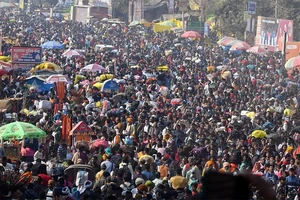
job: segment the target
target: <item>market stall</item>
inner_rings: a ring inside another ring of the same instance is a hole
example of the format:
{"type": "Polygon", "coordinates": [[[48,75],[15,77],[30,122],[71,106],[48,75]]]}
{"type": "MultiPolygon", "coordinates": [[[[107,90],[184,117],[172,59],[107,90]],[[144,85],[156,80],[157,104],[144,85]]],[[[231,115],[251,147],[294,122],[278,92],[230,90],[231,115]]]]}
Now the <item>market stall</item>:
{"type": "Polygon", "coordinates": [[[74,144],[78,141],[84,141],[89,142],[91,138],[92,135],[94,135],[94,132],[85,122],[81,121],[75,125],[72,129],[69,134],[69,141],[73,144],[74,144]]]}

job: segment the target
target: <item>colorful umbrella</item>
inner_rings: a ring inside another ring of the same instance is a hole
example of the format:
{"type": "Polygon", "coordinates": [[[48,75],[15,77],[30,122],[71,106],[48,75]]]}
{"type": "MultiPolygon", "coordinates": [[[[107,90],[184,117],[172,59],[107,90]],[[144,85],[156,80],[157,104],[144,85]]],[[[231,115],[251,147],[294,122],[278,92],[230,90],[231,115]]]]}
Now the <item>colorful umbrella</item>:
{"type": "Polygon", "coordinates": [[[285,65],[285,69],[288,70],[293,69],[291,68],[296,68],[300,67],[300,56],[295,56],[297,57],[294,57],[288,60],[285,65]]]}
{"type": "Polygon", "coordinates": [[[70,83],[70,82],[69,78],[65,76],[60,74],[55,74],[57,75],[52,75],[48,78],[47,78],[46,82],[49,83],[54,83],[61,82],[70,83]]]}
{"type": "Polygon", "coordinates": [[[74,57],[78,57],[82,55],[78,52],[79,51],[69,49],[61,55],[65,56],[63,57],[69,57],[67,58],[74,57]]]}
{"type": "Polygon", "coordinates": [[[88,65],[84,67],[79,71],[82,72],[95,72],[99,71],[101,73],[106,73],[107,71],[105,68],[100,65],[96,64],[91,64],[89,65],[88,65]]]}
{"type": "Polygon", "coordinates": [[[226,40],[237,40],[235,38],[231,37],[224,37],[218,41],[217,44],[219,44],[219,45],[223,43],[221,42],[224,42],[226,40]]]}
{"type": "Polygon", "coordinates": [[[241,41],[235,43],[231,46],[230,50],[245,50],[251,47],[250,46],[250,45],[245,42],[241,41]]]}
{"type": "Polygon", "coordinates": [[[267,135],[265,131],[260,130],[256,130],[252,132],[251,135],[253,137],[261,139],[266,137],[267,135]]]}
{"type": "Polygon", "coordinates": [[[201,38],[201,36],[198,32],[192,31],[188,31],[184,33],[184,35],[183,33],[181,37],[184,38],[201,38]]]}
{"type": "Polygon", "coordinates": [[[247,48],[247,52],[259,55],[264,55],[268,52],[267,51],[265,48],[258,46],[252,46],[254,47],[250,47],[248,50],[247,48]]]}
{"type": "Polygon", "coordinates": [[[46,137],[46,132],[37,127],[32,124],[23,122],[20,122],[16,121],[18,122],[13,122],[0,127],[0,136],[3,140],[7,140],[14,139],[21,140],[27,138],[42,138],[46,137]]]}
{"type": "Polygon", "coordinates": [[[226,39],[228,40],[224,40],[221,44],[223,46],[232,46],[236,43],[241,41],[240,40],[234,39],[226,39]]]}
{"type": "Polygon", "coordinates": [[[44,49],[64,49],[64,44],[59,43],[61,42],[53,41],[49,41],[44,43],[40,46],[44,49]]]}
{"type": "Polygon", "coordinates": [[[172,99],[170,103],[172,104],[170,105],[179,105],[182,101],[182,99],[180,98],[175,98],[173,99],[172,99]]]}

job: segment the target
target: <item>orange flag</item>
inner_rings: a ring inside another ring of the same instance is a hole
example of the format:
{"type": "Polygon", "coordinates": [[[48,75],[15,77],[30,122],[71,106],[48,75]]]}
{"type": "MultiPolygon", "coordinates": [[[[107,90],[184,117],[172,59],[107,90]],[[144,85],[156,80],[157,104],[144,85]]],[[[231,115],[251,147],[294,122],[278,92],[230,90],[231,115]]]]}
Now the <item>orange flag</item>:
{"type": "Polygon", "coordinates": [[[62,119],[62,138],[65,140],[69,139],[68,138],[69,132],[70,132],[72,127],[71,118],[66,115],[64,115],[62,119]]]}
{"type": "Polygon", "coordinates": [[[56,85],[56,92],[58,97],[61,102],[65,96],[65,83],[63,82],[57,82],[56,85]]]}

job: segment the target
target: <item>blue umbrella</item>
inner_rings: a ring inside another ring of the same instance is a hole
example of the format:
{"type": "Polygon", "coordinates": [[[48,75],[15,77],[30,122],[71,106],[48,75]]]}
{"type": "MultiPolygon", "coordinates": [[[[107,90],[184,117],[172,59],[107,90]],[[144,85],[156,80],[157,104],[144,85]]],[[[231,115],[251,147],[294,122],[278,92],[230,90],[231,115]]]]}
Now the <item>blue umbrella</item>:
{"type": "Polygon", "coordinates": [[[223,65],[228,64],[230,62],[229,59],[225,59],[223,62],[223,65]]]}
{"type": "Polygon", "coordinates": [[[48,41],[41,45],[42,48],[47,49],[64,49],[64,45],[58,42],[54,41],[48,41]]]}
{"type": "Polygon", "coordinates": [[[255,65],[249,65],[246,67],[250,70],[254,70],[255,69],[255,65]]]}
{"type": "Polygon", "coordinates": [[[119,90],[119,86],[117,82],[112,80],[106,80],[105,82],[104,80],[101,90],[101,92],[118,92],[119,90]]]}

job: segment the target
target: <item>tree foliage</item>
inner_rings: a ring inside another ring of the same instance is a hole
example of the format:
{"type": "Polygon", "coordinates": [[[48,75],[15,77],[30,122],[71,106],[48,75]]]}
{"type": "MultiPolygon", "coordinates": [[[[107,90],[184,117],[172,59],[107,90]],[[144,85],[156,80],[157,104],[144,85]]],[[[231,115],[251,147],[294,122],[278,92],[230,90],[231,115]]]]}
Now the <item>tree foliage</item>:
{"type": "MultiPolygon", "coordinates": [[[[244,20],[244,13],[247,9],[248,0],[206,0],[206,15],[213,14],[216,16],[216,29],[221,32],[225,35],[230,35],[243,36],[246,26],[246,22],[244,20]]],[[[294,40],[300,41],[300,0],[277,0],[277,15],[278,19],[289,19],[294,20],[294,40]]],[[[271,17],[275,17],[276,0],[256,0],[257,5],[256,14],[258,16],[271,17]]]]}

